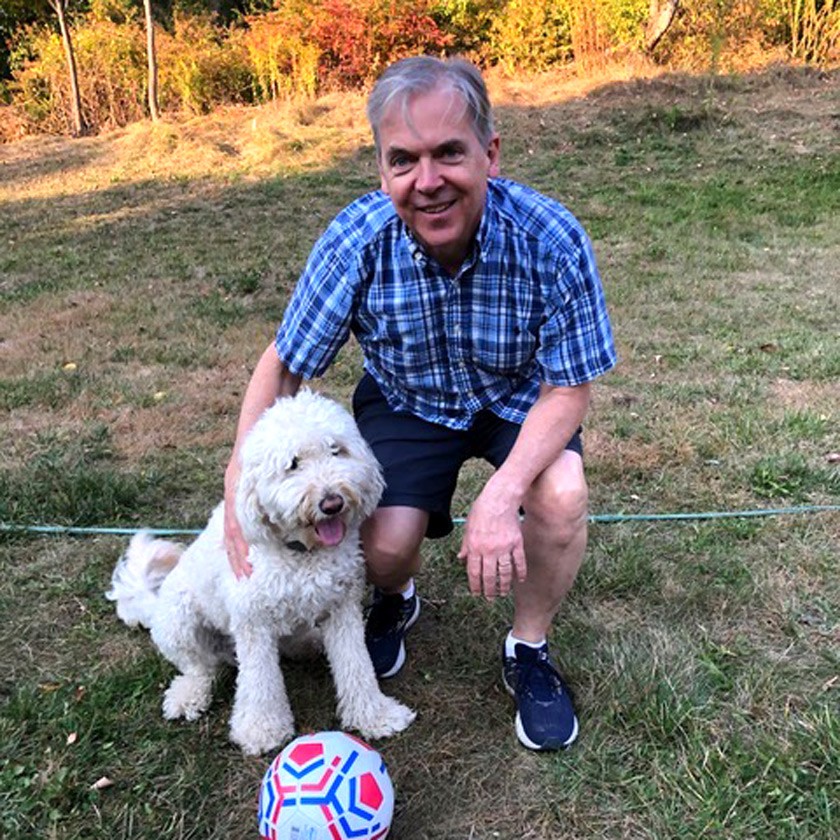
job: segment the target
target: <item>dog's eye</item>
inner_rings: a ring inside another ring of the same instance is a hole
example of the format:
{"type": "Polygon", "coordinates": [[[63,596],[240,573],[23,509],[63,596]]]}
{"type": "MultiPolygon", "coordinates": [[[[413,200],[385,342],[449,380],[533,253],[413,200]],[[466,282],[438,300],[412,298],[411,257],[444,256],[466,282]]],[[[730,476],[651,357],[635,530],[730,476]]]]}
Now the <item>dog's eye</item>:
{"type": "Polygon", "coordinates": [[[289,471],[293,471],[297,469],[299,465],[299,461],[297,456],[294,456],[289,463],[287,468],[289,471]]]}
{"type": "Polygon", "coordinates": [[[330,443],[330,451],[333,456],[337,456],[346,454],[346,449],[342,446],[336,443],[330,443]]]}

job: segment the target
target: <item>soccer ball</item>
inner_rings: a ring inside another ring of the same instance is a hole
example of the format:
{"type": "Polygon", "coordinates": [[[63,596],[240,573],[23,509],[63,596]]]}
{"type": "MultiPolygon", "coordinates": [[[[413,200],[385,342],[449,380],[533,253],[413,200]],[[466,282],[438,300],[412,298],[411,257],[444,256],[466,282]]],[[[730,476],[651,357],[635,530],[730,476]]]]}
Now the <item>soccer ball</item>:
{"type": "Polygon", "coordinates": [[[276,757],[264,775],[260,792],[258,813],[260,836],[266,840],[382,840],[389,832],[394,806],[393,786],[382,758],[374,749],[359,739],[342,732],[332,731],[301,736],[289,743],[276,757]]]}

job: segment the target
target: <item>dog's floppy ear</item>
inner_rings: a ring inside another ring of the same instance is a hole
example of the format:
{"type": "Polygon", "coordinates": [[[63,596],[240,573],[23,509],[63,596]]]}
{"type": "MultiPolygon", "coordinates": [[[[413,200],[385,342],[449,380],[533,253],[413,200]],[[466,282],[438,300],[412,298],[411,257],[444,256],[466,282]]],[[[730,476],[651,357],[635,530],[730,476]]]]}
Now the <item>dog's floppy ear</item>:
{"type": "Polygon", "coordinates": [[[362,486],[364,490],[360,500],[362,504],[362,513],[365,518],[371,515],[376,509],[385,487],[382,469],[371,448],[355,427],[347,438],[351,456],[363,467],[365,476],[362,486]]]}
{"type": "Polygon", "coordinates": [[[257,490],[257,477],[254,471],[245,469],[241,475],[236,494],[236,513],[243,535],[248,543],[265,541],[268,534],[268,527],[263,521],[263,517],[257,490]]]}

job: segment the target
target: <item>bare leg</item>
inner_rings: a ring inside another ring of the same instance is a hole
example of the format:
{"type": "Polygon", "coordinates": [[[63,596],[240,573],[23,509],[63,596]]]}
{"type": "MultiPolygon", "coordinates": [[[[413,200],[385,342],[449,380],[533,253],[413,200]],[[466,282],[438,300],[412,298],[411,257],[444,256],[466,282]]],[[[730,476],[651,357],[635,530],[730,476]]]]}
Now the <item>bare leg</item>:
{"type": "Polygon", "coordinates": [[[394,593],[404,590],[413,576],[418,572],[421,564],[420,547],[424,538],[428,519],[426,512],[411,507],[396,506],[380,508],[362,526],[362,539],[369,582],[385,592],[394,593]]]}
{"type": "Polygon", "coordinates": [[[546,637],[553,619],[575,580],[584,556],[587,540],[587,510],[588,496],[582,460],[578,454],[568,450],[539,477],[530,490],[525,502],[526,514],[523,524],[523,533],[528,569],[527,580],[514,583],[515,613],[512,634],[525,641],[538,641],[546,637]]]}

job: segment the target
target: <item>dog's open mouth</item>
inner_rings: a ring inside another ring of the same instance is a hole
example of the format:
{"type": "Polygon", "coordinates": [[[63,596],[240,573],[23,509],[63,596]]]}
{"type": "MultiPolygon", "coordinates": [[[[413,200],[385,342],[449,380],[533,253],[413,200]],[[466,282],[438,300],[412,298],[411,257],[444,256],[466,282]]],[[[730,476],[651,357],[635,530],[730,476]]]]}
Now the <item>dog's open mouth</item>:
{"type": "Polygon", "coordinates": [[[319,521],[315,525],[315,531],[318,538],[323,545],[328,546],[334,546],[339,544],[344,538],[346,531],[345,523],[338,517],[333,517],[319,521]]]}

